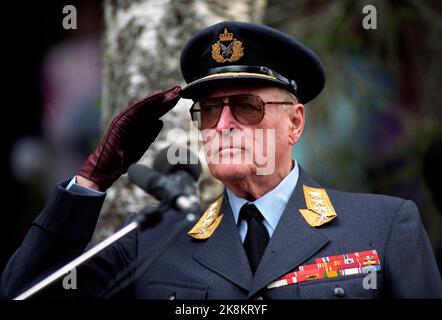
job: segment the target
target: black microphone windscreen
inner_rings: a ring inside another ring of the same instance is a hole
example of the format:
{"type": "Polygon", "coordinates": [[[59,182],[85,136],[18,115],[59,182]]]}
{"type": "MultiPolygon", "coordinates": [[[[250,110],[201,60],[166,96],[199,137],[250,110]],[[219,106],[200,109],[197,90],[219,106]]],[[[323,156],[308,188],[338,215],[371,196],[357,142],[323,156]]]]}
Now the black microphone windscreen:
{"type": "Polygon", "coordinates": [[[130,181],[136,185],[144,190],[149,190],[149,186],[152,181],[160,176],[161,174],[157,172],[146,166],[139,164],[132,164],[128,169],[128,174],[130,181]]]}
{"type": "Polygon", "coordinates": [[[176,144],[173,144],[163,149],[159,152],[154,160],[153,165],[153,169],[166,174],[170,174],[179,170],[184,170],[191,174],[193,178],[197,181],[201,173],[202,169],[199,159],[197,155],[187,148],[176,144]]]}

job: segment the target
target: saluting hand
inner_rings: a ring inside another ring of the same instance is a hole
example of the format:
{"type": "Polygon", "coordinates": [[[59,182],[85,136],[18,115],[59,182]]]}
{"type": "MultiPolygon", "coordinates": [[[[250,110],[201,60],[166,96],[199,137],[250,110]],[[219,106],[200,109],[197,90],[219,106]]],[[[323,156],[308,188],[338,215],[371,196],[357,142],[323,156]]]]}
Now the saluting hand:
{"type": "Polygon", "coordinates": [[[114,117],[106,133],[95,150],[88,158],[81,167],[77,174],[77,182],[100,191],[104,191],[112,185],[122,174],[126,173],[129,166],[138,161],[158,135],[162,128],[163,123],[159,118],[172,109],[176,104],[180,98],[181,92],[181,88],[177,86],[163,92],[157,91],[147,96],[140,101],[129,106],[120,113],[114,117]]]}

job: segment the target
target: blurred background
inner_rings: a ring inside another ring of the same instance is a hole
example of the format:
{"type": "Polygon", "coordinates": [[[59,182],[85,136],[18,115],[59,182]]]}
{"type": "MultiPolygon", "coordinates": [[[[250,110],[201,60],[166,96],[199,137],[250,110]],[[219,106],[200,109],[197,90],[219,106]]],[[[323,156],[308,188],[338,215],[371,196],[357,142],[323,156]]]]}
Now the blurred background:
{"type": "Polygon", "coordinates": [[[132,49],[139,45],[135,42],[128,45],[124,39],[137,39],[144,29],[120,29],[118,37],[112,37],[113,24],[122,24],[134,11],[157,14],[158,8],[164,8],[163,16],[153,31],[164,32],[180,41],[170,41],[174,57],[178,57],[181,44],[197,29],[225,18],[261,22],[290,34],[308,45],[321,57],[327,72],[326,88],[320,96],[307,105],[305,132],[293,155],[309,174],[324,186],[345,191],[379,193],[410,199],[417,204],[441,269],[442,245],[442,112],[441,107],[442,3],[436,0],[372,1],[289,1],[285,0],[237,1],[246,11],[234,10],[224,1],[189,0],[185,1],[98,1],[67,1],[61,0],[12,6],[3,12],[2,26],[3,38],[3,136],[1,164],[3,217],[0,227],[0,271],[19,245],[33,220],[44,207],[57,182],[71,177],[95,146],[112,115],[128,103],[121,103],[148,93],[150,89],[165,88],[178,82],[182,84],[176,58],[163,62],[172,70],[169,75],[160,65],[156,75],[135,80],[125,63],[129,56],[143,65],[139,72],[150,70],[149,61],[132,49]],[[377,8],[377,30],[367,30],[362,27],[363,7],[369,3],[377,8]],[[65,30],[63,7],[73,5],[77,11],[77,28],[65,30]],[[124,93],[119,92],[126,76],[137,89],[124,87],[124,93]],[[215,20],[208,14],[210,10],[218,12],[215,20]],[[206,20],[194,18],[206,15],[206,20]],[[122,57],[120,63],[113,56],[122,57]],[[115,83],[121,84],[114,90],[115,83]]]}

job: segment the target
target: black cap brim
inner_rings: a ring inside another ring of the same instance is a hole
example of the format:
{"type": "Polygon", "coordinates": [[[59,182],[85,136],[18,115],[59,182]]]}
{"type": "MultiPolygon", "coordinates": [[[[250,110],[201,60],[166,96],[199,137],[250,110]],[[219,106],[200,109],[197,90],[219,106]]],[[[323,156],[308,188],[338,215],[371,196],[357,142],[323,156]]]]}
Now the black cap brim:
{"type": "Polygon", "coordinates": [[[218,87],[234,85],[244,85],[248,86],[257,85],[274,85],[280,87],[287,87],[287,84],[279,80],[275,77],[268,75],[245,72],[228,72],[224,73],[220,73],[207,76],[194,81],[185,86],[182,91],[182,97],[184,98],[195,99],[207,93],[208,91],[218,87]]]}

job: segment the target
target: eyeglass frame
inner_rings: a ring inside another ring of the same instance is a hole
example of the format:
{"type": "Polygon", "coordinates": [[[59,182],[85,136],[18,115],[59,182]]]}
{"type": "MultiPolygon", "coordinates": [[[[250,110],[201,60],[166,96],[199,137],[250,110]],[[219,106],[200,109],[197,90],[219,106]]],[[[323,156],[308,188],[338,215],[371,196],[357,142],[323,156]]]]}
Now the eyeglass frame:
{"type": "MultiPolygon", "coordinates": [[[[260,96],[252,94],[237,94],[233,95],[218,97],[213,97],[205,98],[208,100],[210,99],[222,101],[222,107],[217,120],[213,127],[204,129],[211,129],[215,127],[218,123],[220,119],[222,113],[225,106],[228,106],[232,115],[236,121],[243,125],[256,125],[262,122],[264,118],[265,114],[265,105],[269,104],[274,105],[285,105],[289,104],[294,106],[296,104],[292,101],[264,101],[260,96]],[[252,96],[256,98],[260,103],[261,109],[260,107],[261,113],[260,119],[257,123],[251,124],[243,124],[240,120],[236,118],[235,114],[232,110],[229,103],[231,97],[236,97],[238,96],[252,96]],[[224,100],[225,98],[229,98],[225,104],[224,100]]],[[[198,121],[194,120],[193,113],[200,112],[200,114],[202,109],[193,109],[201,101],[195,101],[189,110],[191,116],[191,120],[198,123],[198,129],[202,131],[201,124],[202,121],[198,121]]],[[[200,99],[203,100],[205,99],[200,99]]]]}

